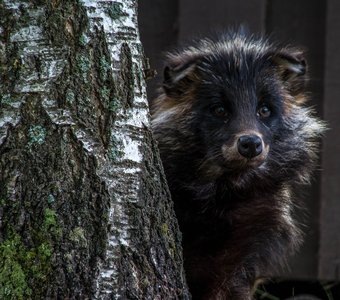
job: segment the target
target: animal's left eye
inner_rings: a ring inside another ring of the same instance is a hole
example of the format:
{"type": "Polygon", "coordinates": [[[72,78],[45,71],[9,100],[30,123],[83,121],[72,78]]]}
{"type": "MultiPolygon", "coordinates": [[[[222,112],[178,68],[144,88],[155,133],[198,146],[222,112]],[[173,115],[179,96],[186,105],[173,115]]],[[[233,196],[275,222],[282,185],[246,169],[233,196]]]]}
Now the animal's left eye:
{"type": "Polygon", "coordinates": [[[218,106],[214,108],[213,111],[215,115],[219,117],[223,117],[227,114],[226,109],[222,106],[218,106]]]}
{"type": "Polygon", "coordinates": [[[262,106],[258,109],[257,114],[260,118],[267,118],[271,115],[271,111],[269,107],[265,105],[262,106]]]}

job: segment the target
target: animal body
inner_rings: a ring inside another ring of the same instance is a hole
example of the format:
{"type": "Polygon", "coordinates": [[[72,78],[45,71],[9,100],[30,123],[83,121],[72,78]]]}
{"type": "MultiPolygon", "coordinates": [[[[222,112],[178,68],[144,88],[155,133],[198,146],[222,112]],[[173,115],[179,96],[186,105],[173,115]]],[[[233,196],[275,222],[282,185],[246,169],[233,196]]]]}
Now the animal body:
{"type": "Polygon", "coordinates": [[[272,44],[263,38],[257,38],[238,33],[228,33],[215,40],[204,39],[192,46],[168,55],[164,72],[164,81],[160,96],[154,101],[152,111],[152,127],[159,144],[160,152],[183,238],[184,265],[190,290],[194,299],[221,299],[244,300],[252,299],[252,293],[257,279],[267,277],[283,263],[287,254],[294,252],[301,242],[301,233],[292,215],[292,211],[296,203],[293,192],[297,185],[308,182],[315,163],[319,137],[324,129],[323,123],[314,116],[310,109],[305,106],[306,94],[307,67],[303,52],[299,49],[272,44]]]}

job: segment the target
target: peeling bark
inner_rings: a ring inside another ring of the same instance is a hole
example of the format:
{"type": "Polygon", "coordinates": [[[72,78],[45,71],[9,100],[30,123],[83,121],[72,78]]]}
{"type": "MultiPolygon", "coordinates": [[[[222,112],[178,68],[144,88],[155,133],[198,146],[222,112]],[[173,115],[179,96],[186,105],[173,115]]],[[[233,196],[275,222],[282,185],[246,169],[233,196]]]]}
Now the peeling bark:
{"type": "Polygon", "coordinates": [[[149,117],[143,75],[143,52],[138,33],[135,0],[99,1],[37,1],[2,0],[0,6],[0,299],[185,299],[189,298],[184,278],[179,233],[158,153],[150,130],[149,117]]]}

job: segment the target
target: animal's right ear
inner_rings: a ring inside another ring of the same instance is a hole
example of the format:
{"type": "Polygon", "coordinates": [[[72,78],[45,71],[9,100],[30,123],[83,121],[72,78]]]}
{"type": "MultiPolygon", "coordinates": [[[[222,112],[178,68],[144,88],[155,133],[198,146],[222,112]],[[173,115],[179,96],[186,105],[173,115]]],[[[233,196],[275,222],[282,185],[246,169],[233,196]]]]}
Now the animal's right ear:
{"type": "Polygon", "coordinates": [[[174,97],[182,95],[186,92],[190,90],[190,88],[195,80],[196,76],[195,75],[195,70],[197,62],[196,61],[192,61],[184,63],[174,66],[167,65],[164,69],[164,75],[163,88],[165,92],[168,96],[172,96],[174,97]]]}

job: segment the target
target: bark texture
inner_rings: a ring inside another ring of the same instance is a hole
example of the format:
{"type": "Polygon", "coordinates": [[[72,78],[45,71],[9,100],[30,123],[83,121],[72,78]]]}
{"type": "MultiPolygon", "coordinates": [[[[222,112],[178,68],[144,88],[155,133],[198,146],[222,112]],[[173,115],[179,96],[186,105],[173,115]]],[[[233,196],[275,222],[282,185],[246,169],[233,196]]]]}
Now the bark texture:
{"type": "Polygon", "coordinates": [[[180,238],[169,194],[157,151],[149,127],[149,119],[143,75],[145,65],[138,32],[135,0],[104,1],[76,0],[26,1],[2,0],[0,6],[0,299],[189,299],[183,274],[180,238]]]}

